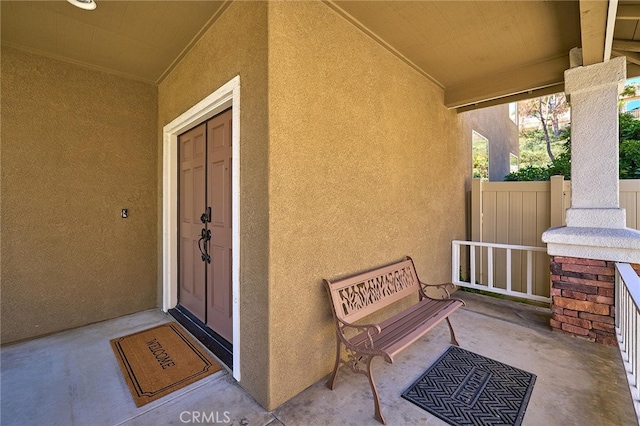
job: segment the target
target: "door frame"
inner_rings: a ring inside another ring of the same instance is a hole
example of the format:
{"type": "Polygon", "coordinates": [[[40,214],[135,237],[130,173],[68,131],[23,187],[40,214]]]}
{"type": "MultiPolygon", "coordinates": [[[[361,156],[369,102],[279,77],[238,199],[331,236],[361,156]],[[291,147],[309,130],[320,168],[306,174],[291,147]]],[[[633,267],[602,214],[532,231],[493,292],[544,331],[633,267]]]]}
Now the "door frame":
{"type": "Polygon", "coordinates": [[[178,149],[178,135],[202,123],[232,106],[232,279],[233,351],[233,377],[240,382],[240,286],[239,282],[240,260],[240,92],[240,76],[236,76],[185,112],[163,127],[163,188],[162,213],[163,219],[162,254],[162,288],[163,294],[162,309],[166,312],[176,306],[178,301],[178,149]]]}

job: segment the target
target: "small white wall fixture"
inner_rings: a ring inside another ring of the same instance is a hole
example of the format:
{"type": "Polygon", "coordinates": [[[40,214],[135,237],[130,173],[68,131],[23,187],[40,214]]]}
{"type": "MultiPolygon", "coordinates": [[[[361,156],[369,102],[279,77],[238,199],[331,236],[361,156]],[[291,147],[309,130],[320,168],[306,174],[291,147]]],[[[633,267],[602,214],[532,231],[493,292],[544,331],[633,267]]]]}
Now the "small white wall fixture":
{"type": "Polygon", "coordinates": [[[163,129],[163,199],[162,203],[163,223],[162,245],[163,249],[162,283],[163,295],[162,309],[166,312],[177,305],[178,301],[178,140],[178,135],[196,126],[232,106],[232,222],[233,226],[232,237],[232,304],[233,326],[233,378],[240,380],[240,283],[239,279],[240,263],[240,196],[240,77],[236,76],[168,124],[163,129]]]}

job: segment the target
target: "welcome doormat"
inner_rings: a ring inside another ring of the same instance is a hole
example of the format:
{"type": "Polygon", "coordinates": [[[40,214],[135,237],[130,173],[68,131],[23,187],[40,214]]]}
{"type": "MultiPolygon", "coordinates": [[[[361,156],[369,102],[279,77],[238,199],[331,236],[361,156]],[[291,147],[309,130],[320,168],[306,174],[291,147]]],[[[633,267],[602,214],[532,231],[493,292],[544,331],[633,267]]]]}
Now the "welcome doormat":
{"type": "Polygon", "coordinates": [[[422,376],[403,393],[402,397],[454,426],[472,425],[477,426],[500,425],[519,426],[522,422],[529,399],[536,379],[535,375],[452,345],[422,376]]]}
{"type": "Polygon", "coordinates": [[[137,407],[144,405],[207,376],[221,369],[219,365],[184,333],[176,323],[171,322],[139,332],[111,340],[111,345],[137,407]]]}

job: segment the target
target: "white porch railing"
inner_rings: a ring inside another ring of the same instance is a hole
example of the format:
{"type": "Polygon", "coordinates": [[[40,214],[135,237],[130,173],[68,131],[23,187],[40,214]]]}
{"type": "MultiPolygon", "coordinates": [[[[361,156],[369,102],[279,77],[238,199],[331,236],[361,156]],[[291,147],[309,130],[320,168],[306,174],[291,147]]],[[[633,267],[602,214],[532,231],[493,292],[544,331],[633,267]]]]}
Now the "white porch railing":
{"type": "Polygon", "coordinates": [[[628,263],[616,263],[615,289],[616,293],[615,318],[617,336],[620,350],[625,367],[635,409],[640,424],[640,376],[639,372],[640,362],[640,335],[639,331],[640,323],[640,278],[628,263]]]}
{"type": "Polygon", "coordinates": [[[469,288],[547,303],[551,303],[551,298],[535,294],[533,288],[534,252],[546,252],[546,248],[541,247],[490,243],[454,240],[452,244],[452,282],[459,286],[469,288]],[[525,276],[526,284],[526,292],[513,290],[512,258],[513,251],[526,253],[526,272],[525,276]],[[505,269],[501,275],[505,278],[504,288],[497,286],[494,278],[496,275],[494,269],[494,252],[503,249],[506,253],[506,261],[502,263],[505,269]],[[469,281],[462,281],[460,276],[461,268],[461,247],[470,247],[468,263],[470,274],[469,281]],[[486,261],[478,262],[476,250],[471,247],[486,248],[486,261]],[[481,267],[486,270],[486,284],[481,284],[477,277],[481,267]]]}

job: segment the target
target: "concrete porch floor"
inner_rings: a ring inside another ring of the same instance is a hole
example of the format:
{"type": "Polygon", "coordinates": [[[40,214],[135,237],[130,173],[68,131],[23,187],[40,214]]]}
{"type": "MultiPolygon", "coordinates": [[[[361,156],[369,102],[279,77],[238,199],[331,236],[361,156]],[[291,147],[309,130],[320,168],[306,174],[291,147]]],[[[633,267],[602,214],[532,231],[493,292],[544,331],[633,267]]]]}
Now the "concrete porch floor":
{"type": "MultiPolygon", "coordinates": [[[[159,310],[151,310],[5,347],[0,351],[1,425],[162,425],[199,424],[203,414],[221,424],[245,425],[379,425],[374,419],[371,393],[366,377],[341,370],[334,392],[327,389],[322,379],[271,413],[264,410],[235,382],[230,373],[224,370],[142,407],[136,408],[109,344],[110,339],[129,334],[173,319],[159,310]]],[[[626,426],[638,424],[618,349],[552,332],[548,324],[550,313],[545,309],[468,293],[457,292],[469,305],[451,317],[461,347],[535,374],[537,378],[522,425],[617,425],[626,426]]],[[[388,425],[428,424],[445,425],[442,421],[405,400],[399,396],[449,345],[448,328],[443,323],[401,354],[392,366],[376,359],[373,370],[388,425]]]]}

